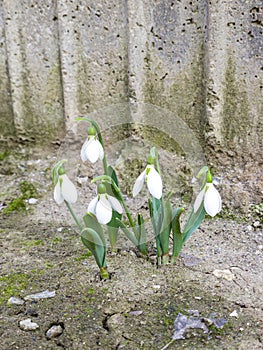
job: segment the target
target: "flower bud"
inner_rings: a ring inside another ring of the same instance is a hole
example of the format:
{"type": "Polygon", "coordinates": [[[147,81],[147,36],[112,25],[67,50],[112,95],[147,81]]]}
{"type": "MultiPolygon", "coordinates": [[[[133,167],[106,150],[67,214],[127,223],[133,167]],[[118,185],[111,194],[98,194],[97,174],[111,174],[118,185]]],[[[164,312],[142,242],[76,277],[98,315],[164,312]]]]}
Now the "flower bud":
{"type": "Polygon", "coordinates": [[[91,125],[88,129],[88,135],[91,136],[95,136],[96,135],[96,131],[94,127],[92,126],[91,125]]]}
{"type": "Polygon", "coordinates": [[[105,194],[106,192],[106,186],[102,183],[100,184],[99,184],[97,188],[98,194],[105,194]]]}

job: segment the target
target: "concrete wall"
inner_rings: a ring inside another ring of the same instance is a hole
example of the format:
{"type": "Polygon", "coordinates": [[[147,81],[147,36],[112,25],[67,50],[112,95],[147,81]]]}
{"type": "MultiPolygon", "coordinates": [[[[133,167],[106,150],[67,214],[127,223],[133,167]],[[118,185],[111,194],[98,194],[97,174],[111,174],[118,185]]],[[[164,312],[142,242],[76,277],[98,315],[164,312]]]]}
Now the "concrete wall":
{"type": "Polygon", "coordinates": [[[164,0],[96,0],[0,0],[0,138],[5,140],[11,138],[33,141],[50,142],[62,137],[65,130],[72,128],[74,116],[109,106],[126,103],[131,105],[131,119],[137,121],[143,120],[143,104],[153,104],[171,111],[190,126],[201,141],[229,148],[259,150],[262,145],[262,105],[263,55],[262,35],[263,27],[262,0],[164,0]]]}

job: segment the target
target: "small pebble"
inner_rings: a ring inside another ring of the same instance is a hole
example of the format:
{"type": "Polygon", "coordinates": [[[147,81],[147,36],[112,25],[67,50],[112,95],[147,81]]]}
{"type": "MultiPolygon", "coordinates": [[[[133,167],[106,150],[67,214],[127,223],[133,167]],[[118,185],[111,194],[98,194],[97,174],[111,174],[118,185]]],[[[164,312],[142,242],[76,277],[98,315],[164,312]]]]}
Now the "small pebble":
{"type": "Polygon", "coordinates": [[[31,198],[29,199],[28,200],[28,204],[33,205],[37,203],[39,201],[35,198],[31,198]]]}
{"type": "Polygon", "coordinates": [[[26,319],[21,321],[20,320],[19,325],[22,330],[29,331],[35,330],[39,328],[39,325],[36,323],[31,321],[31,319],[26,319]]]}
{"type": "Polygon", "coordinates": [[[223,278],[229,281],[232,281],[235,277],[235,275],[231,273],[231,271],[227,269],[221,270],[217,269],[213,271],[213,275],[218,278],[223,278]]]}
{"type": "Polygon", "coordinates": [[[156,289],[160,289],[162,287],[159,285],[153,285],[153,288],[156,289]]]}
{"type": "Polygon", "coordinates": [[[61,325],[54,325],[48,330],[47,330],[46,334],[46,338],[49,339],[50,339],[60,336],[63,332],[63,327],[62,329],[61,325]]]}
{"type": "Polygon", "coordinates": [[[141,310],[133,310],[135,311],[130,311],[130,313],[129,314],[133,316],[138,316],[142,314],[144,312],[141,310]]]}
{"type": "Polygon", "coordinates": [[[239,317],[237,311],[235,310],[231,313],[230,314],[229,316],[231,317],[235,317],[238,318],[239,317]]]}
{"type": "Polygon", "coordinates": [[[28,300],[34,300],[50,298],[54,297],[56,295],[55,291],[53,291],[45,290],[45,291],[38,293],[30,295],[28,295],[23,299],[28,300]]]}

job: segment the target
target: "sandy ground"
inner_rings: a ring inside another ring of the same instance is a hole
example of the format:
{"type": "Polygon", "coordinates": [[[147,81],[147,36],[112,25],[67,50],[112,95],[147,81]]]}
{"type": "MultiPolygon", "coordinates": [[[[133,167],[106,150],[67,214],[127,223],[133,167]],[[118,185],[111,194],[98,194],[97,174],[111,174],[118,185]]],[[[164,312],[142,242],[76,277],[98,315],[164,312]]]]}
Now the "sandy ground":
{"type": "MultiPolygon", "coordinates": [[[[25,152],[21,149],[20,159],[12,155],[2,161],[0,226],[0,310],[0,349],[10,350],[17,349],[77,349],[161,349],[171,341],[174,330],[174,322],[179,312],[190,317],[195,315],[206,322],[210,332],[206,333],[199,329],[188,329],[184,339],[176,340],[168,349],[263,349],[263,290],[263,255],[262,209],[259,205],[261,195],[260,168],[253,172],[253,163],[234,169],[229,165],[215,169],[222,175],[224,181],[220,189],[224,202],[224,209],[221,217],[212,220],[207,218],[183,249],[175,265],[169,265],[157,268],[154,257],[142,258],[122,234],[114,252],[109,251],[107,261],[111,279],[104,281],[100,280],[95,262],[81,242],[77,231],[65,208],[56,206],[52,198],[52,184],[50,180],[50,170],[55,159],[53,154],[46,152],[44,156],[35,151],[25,152]],[[20,195],[19,183],[24,180],[34,183],[39,193],[36,204],[25,204],[28,210],[4,214],[4,210],[13,198],[20,195]],[[8,300],[12,295],[23,299],[28,295],[48,290],[56,293],[52,298],[25,301],[23,305],[9,305],[8,300]],[[40,326],[32,332],[20,329],[19,322],[28,318],[40,326]],[[53,325],[60,325],[63,333],[51,339],[47,339],[46,332],[53,325]],[[214,317],[228,320],[221,330],[208,322],[214,317]]],[[[77,211],[94,196],[95,190],[88,185],[84,188],[79,180],[79,192],[91,188],[89,194],[81,198],[77,211]]],[[[145,209],[145,201],[138,199],[134,206],[145,209]]],[[[83,178],[82,169],[78,168],[79,178],[83,178]]],[[[152,246],[151,232],[149,232],[149,245],[152,246]]],[[[98,171],[91,168],[92,176],[98,171]]]]}

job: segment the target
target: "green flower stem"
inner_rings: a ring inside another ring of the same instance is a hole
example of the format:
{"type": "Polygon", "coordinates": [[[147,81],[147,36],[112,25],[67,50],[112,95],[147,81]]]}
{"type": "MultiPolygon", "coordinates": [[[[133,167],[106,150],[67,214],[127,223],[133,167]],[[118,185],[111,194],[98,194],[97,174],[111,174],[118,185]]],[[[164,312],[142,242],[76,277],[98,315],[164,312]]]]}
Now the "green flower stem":
{"type": "MultiPolygon", "coordinates": [[[[167,232],[164,232],[164,236],[160,236],[160,248],[162,251],[162,260],[160,260],[163,265],[165,265],[169,263],[169,256],[167,252],[168,248],[169,237],[170,235],[170,230],[167,230],[167,232]]],[[[155,165],[158,172],[161,177],[161,171],[158,153],[155,147],[154,149],[155,161],[155,165]]],[[[162,220],[165,220],[165,215],[166,209],[164,200],[162,195],[160,200],[161,204],[162,220]]],[[[172,192],[170,192],[168,196],[167,202],[168,201],[169,201],[172,195],[172,192]]]]}
{"type": "Polygon", "coordinates": [[[138,233],[136,230],[136,226],[134,222],[127,206],[125,202],[122,194],[121,191],[114,181],[110,176],[104,175],[102,175],[95,178],[90,182],[92,183],[96,183],[94,182],[105,180],[109,182],[113,186],[115,190],[118,195],[119,199],[123,206],[125,210],[127,217],[132,228],[137,239],[138,239],[138,233]]]}
{"type": "Polygon", "coordinates": [[[77,217],[70,204],[65,200],[65,203],[73,218],[80,230],[82,233],[83,227],[77,217]]]}
{"type": "Polygon", "coordinates": [[[108,175],[108,167],[106,157],[105,149],[103,140],[99,126],[93,119],[86,117],[79,117],[75,118],[76,121],[80,121],[84,120],[87,121],[93,125],[93,126],[96,130],[98,137],[99,141],[101,144],[104,150],[103,164],[104,170],[105,175],[108,175]]]}

